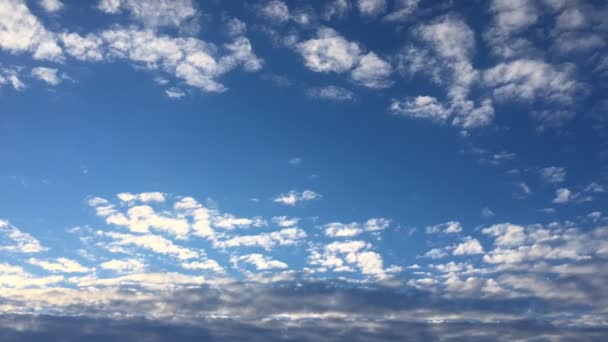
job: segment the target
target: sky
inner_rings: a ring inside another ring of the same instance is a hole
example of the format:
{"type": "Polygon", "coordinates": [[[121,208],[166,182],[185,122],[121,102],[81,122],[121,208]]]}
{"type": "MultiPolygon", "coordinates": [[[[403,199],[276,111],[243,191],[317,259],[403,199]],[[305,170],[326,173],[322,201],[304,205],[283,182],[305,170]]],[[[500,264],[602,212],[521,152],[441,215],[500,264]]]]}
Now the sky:
{"type": "Polygon", "coordinates": [[[606,340],[608,333],[608,57],[608,3],[590,0],[495,0],[447,1],[413,0],[252,1],[136,0],[0,0],[0,341],[198,341],[413,340],[520,341],[606,340]]]}

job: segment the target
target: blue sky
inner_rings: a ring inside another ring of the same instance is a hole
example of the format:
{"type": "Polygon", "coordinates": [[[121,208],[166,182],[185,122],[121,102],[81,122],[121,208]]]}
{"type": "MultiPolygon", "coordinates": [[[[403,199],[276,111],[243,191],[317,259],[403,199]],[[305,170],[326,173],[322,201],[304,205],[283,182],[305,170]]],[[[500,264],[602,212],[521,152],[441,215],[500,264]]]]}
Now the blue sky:
{"type": "Polygon", "coordinates": [[[464,338],[476,333],[488,338],[527,339],[534,336],[599,339],[606,335],[608,234],[606,226],[608,72],[606,4],[600,1],[543,0],[444,2],[410,0],[198,2],[190,0],[105,0],[86,2],[61,0],[0,0],[0,289],[0,338],[20,340],[85,336],[69,316],[98,327],[94,334],[103,340],[108,326],[117,331],[113,339],[156,338],[206,336],[215,339],[404,339],[464,338]],[[25,321],[21,332],[10,327],[16,316],[25,321]],[[128,317],[125,331],[112,318],[128,317]],[[349,324],[352,336],[332,324],[349,324]],[[34,321],[57,329],[34,328],[34,321]]]}

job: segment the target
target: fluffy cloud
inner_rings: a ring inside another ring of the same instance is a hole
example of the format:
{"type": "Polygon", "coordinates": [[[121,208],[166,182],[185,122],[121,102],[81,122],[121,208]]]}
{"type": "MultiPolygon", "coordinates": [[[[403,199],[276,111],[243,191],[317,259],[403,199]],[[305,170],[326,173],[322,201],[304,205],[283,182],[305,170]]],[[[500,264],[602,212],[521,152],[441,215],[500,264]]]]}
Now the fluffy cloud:
{"type": "Polygon", "coordinates": [[[579,87],[578,83],[571,76],[572,68],[567,66],[561,67],[556,67],[539,60],[527,59],[520,59],[509,62],[499,64],[485,71],[483,75],[483,79],[486,84],[494,89],[494,96],[504,100],[513,99],[523,101],[541,100],[560,103],[569,103],[573,102],[575,93],[579,87]]]}
{"type": "Polygon", "coordinates": [[[308,259],[308,263],[315,268],[317,272],[325,272],[329,271],[336,272],[354,272],[354,267],[358,268],[363,275],[372,277],[378,280],[384,280],[392,278],[396,273],[400,272],[402,268],[394,265],[385,269],[382,257],[378,253],[371,250],[371,244],[360,240],[348,240],[346,241],[333,242],[324,246],[320,249],[316,247],[312,248],[308,259]]]}
{"type": "Polygon", "coordinates": [[[357,0],[357,6],[360,12],[364,16],[376,16],[383,13],[386,9],[387,5],[385,0],[357,0]]]}
{"type": "Polygon", "coordinates": [[[115,251],[124,252],[124,250],[119,249],[115,249],[115,247],[132,246],[148,250],[163,255],[169,255],[177,258],[183,260],[198,258],[200,254],[199,252],[188,248],[176,245],[171,241],[161,236],[152,234],[138,235],[128,234],[113,232],[98,232],[98,234],[113,239],[107,246],[110,251],[115,251]]]}
{"type": "Polygon", "coordinates": [[[48,249],[40,244],[38,240],[29,234],[22,231],[5,220],[0,219],[0,238],[2,239],[2,243],[0,246],[0,251],[5,251],[17,253],[37,253],[45,251],[48,249]]]}
{"type": "Polygon", "coordinates": [[[61,60],[64,56],[61,48],[58,44],[54,35],[45,28],[36,17],[32,14],[23,0],[5,0],[0,5],[0,48],[8,51],[12,53],[22,53],[27,52],[32,53],[33,59],[52,60],[61,60]]]}
{"type": "Polygon", "coordinates": [[[244,262],[254,266],[258,270],[283,269],[289,268],[286,263],[276,260],[274,260],[261,254],[255,253],[254,254],[250,254],[237,257],[233,258],[234,262],[244,262]]]}
{"type": "Polygon", "coordinates": [[[347,223],[335,222],[329,223],[323,226],[324,232],[326,236],[333,237],[353,237],[361,234],[365,232],[375,232],[384,230],[390,226],[391,221],[385,218],[374,218],[370,219],[363,223],[351,222],[353,223],[347,223]]]}
{"type": "Polygon", "coordinates": [[[104,262],[99,265],[103,270],[109,270],[121,273],[132,272],[138,272],[143,270],[146,265],[141,261],[137,259],[127,259],[125,260],[114,259],[104,262]]]}
{"type": "Polygon", "coordinates": [[[427,96],[419,96],[414,98],[408,98],[402,101],[394,99],[390,106],[390,111],[395,114],[417,118],[424,119],[429,119],[436,122],[446,122],[451,113],[449,109],[445,108],[443,104],[438,101],[435,97],[427,96]]]}
{"type": "Polygon", "coordinates": [[[369,88],[377,88],[377,89],[390,87],[392,83],[389,78],[392,72],[392,68],[390,64],[380,58],[374,52],[369,52],[360,59],[356,67],[351,72],[351,77],[354,82],[369,88]]]}
{"type": "Polygon", "coordinates": [[[482,246],[478,240],[473,238],[467,237],[464,242],[457,245],[451,254],[458,256],[459,255],[467,255],[482,254],[484,251],[482,246]]]}
{"type": "Polygon", "coordinates": [[[77,261],[61,257],[54,260],[56,261],[40,260],[35,258],[31,258],[27,261],[31,264],[39,267],[47,271],[55,273],[85,273],[90,271],[89,268],[83,266],[79,263],[77,261]]]}
{"type": "Polygon", "coordinates": [[[182,263],[181,266],[186,269],[193,270],[209,270],[213,271],[217,273],[224,273],[225,271],[223,267],[219,265],[220,264],[216,261],[211,259],[208,259],[204,261],[197,261],[182,263]]]}
{"type": "Polygon", "coordinates": [[[297,44],[296,48],[303,58],[307,67],[316,72],[344,72],[349,70],[357,63],[361,50],[357,43],[347,41],[334,30],[329,28],[320,28],[317,32],[317,37],[297,44]]]}
{"type": "Polygon", "coordinates": [[[290,14],[288,6],[283,1],[275,0],[271,0],[261,6],[258,12],[261,16],[269,20],[274,22],[281,23],[288,21],[290,18],[290,14]]]}
{"type": "Polygon", "coordinates": [[[50,13],[54,13],[59,11],[64,7],[63,3],[59,0],[40,0],[39,2],[41,7],[46,11],[50,13]]]}
{"type": "Polygon", "coordinates": [[[555,197],[552,202],[555,203],[560,204],[564,204],[569,202],[574,199],[575,196],[576,198],[576,194],[572,193],[573,192],[566,188],[560,188],[555,191],[555,197]]]}
{"type": "Polygon", "coordinates": [[[191,0],[121,0],[101,0],[96,8],[106,13],[115,14],[123,10],[127,11],[131,17],[145,26],[153,28],[164,27],[174,27],[181,28],[188,26],[198,28],[198,25],[192,20],[198,18],[198,11],[195,3],[191,0]]]}
{"type": "Polygon", "coordinates": [[[45,67],[36,67],[32,69],[31,74],[34,77],[45,82],[50,85],[57,85],[62,82],[61,78],[57,75],[58,71],[57,69],[45,67]]]}
{"type": "Polygon", "coordinates": [[[214,241],[214,245],[219,248],[251,247],[260,247],[269,250],[278,245],[283,246],[294,245],[307,236],[307,234],[302,230],[298,228],[285,228],[278,231],[253,235],[245,235],[235,236],[225,240],[218,241],[214,241]]]}
{"type": "Polygon", "coordinates": [[[274,202],[282,204],[291,206],[295,206],[299,202],[310,201],[319,199],[323,196],[313,191],[307,190],[300,192],[292,190],[287,193],[280,194],[273,198],[274,202]]]}
{"type": "Polygon", "coordinates": [[[25,88],[25,84],[21,80],[19,77],[19,69],[13,68],[6,68],[0,67],[0,86],[7,84],[10,84],[14,90],[21,90],[25,88]]]}
{"type": "Polygon", "coordinates": [[[550,166],[552,167],[547,167],[540,170],[541,175],[544,181],[548,183],[560,183],[565,181],[566,175],[566,170],[564,167],[560,167],[550,166]]]}
{"type": "Polygon", "coordinates": [[[439,233],[452,234],[461,232],[463,228],[462,227],[461,223],[457,221],[448,221],[448,222],[432,226],[427,226],[425,230],[427,234],[435,234],[439,233]]]}

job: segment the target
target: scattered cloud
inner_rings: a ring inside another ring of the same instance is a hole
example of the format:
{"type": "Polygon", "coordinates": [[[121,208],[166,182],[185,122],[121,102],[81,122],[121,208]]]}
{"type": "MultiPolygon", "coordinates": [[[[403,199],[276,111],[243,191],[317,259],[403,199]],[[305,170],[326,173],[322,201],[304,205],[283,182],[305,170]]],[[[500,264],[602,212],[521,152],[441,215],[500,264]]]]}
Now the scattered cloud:
{"type": "Polygon", "coordinates": [[[311,190],[307,190],[300,192],[293,190],[286,193],[280,194],[273,198],[274,202],[286,205],[293,206],[300,202],[303,202],[321,199],[321,195],[311,190]]]}

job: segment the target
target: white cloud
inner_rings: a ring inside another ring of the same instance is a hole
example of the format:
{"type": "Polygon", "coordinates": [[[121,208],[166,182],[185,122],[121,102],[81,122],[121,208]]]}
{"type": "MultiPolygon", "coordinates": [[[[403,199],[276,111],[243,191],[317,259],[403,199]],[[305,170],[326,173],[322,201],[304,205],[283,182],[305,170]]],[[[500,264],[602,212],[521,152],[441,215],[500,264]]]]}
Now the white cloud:
{"type": "Polygon", "coordinates": [[[224,268],[220,266],[217,262],[217,261],[210,259],[208,259],[204,261],[195,261],[187,263],[182,263],[181,266],[186,269],[193,270],[210,270],[217,273],[223,273],[225,272],[224,268]]]}
{"type": "Polygon", "coordinates": [[[53,34],[45,29],[38,19],[32,14],[23,0],[6,0],[0,3],[0,48],[8,51],[12,53],[19,53],[28,52],[32,53],[34,59],[42,59],[58,61],[62,59],[63,55],[62,50],[59,46],[53,34]]]}
{"type": "Polygon", "coordinates": [[[344,17],[349,10],[350,6],[349,0],[334,0],[330,2],[326,2],[324,11],[323,16],[325,20],[330,20],[335,17],[339,18],[344,17]]]}
{"type": "Polygon", "coordinates": [[[519,31],[528,27],[536,22],[539,16],[538,11],[533,1],[527,0],[493,0],[490,6],[490,10],[495,14],[495,24],[502,30],[510,33],[519,31]]]}
{"type": "Polygon", "coordinates": [[[90,269],[83,266],[79,263],[77,261],[61,257],[54,261],[40,260],[35,258],[31,258],[27,261],[31,264],[39,267],[51,272],[56,273],[85,273],[90,271],[90,269]]]}
{"type": "Polygon", "coordinates": [[[500,224],[497,224],[483,229],[481,233],[495,237],[494,243],[498,246],[505,247],[514,246],[518,246],[526,242],[526,235],[523,227],[518,225],[514,225],[509,223],[504,223],[500,224]]]}
{"type": "Polygon", "coordinates": [[[564,204],[569,202],[574,199],[575,196],[576,198],[576,194],[573,194],[569,189],[565,188],[560,188],[555,191],[555,197],[552,202],[558,204],[564,204]]]}
{"type": "Polygon", "coordinates": [[[309,97],[334,101],[352,101],[356,99],[355,94],[351,91],[345,88],[332,85],[321,87],[314,87],[307,90],[307,94],[309,97]]]}
{"type": "Polygon", "coordinates": [[[395,2],[396,7],[394,11],[388,14],[384,18],[384,20],[394,22],[405,21],[409,19],[414,11],[419,7],[420,0],[400,0],[395,2]]]}
{"type": "Polygon", "coordinates": [[[470,237],[466,237],[464,242],[457,245],[451,254],[458,256],[459,255],[467,255],[482,254],[484,251],[482,246],[478,240],[470,237]]]}
{"type": "Polygon", "coordinates": [[[39,253],[48,249],[40,244],[40,242],[29,234],[21,231],[16,227],[10,224],[8,221],[0,219],[0,238],[5,241],[0,246],[0,251],[6,251],[18,253],[39,253]]]}
{"type": "Polygon", "coordinates": [[[372,218],[363,223],[354,222],[346,224],[347,223],[335,222],[329,223],[323,226],[324,232],[325,235],[331,237],[353,237],[361,234],[365,232],[375,232],[384,230],[390,226],[391,221],[385,218],[372,218]]]}
{"type": "Polygon", "coordinates": [[[172,99],[179,99],[185,96],[186,95],[185,92],[178,88],[173,87],[168,89],[166,89],[165,92],[166,96],[172,99]]]}
{"type": "Polygon", "coordinates": [[[248,247],[260,247],[269,250],[278,245],[280,246],[295,245],[302,239],[304,239],[307,235],[302,229],[290,227],[292,228],[285,228],[278,231],[268,233],[264,233],[256,235],[247,235],[235,236],[225,240],[214,241],[214,246],[221,248],[248,247]]]}
{"type": "Polygon", "coordinates": [[[544,181],[548,183],[560,183],[565,181],[566,175],[566,170],[564,167],[560,167],[550,166],[552,167],[547,167],[540,170],[541,175],[544,181]]]}
{"type": "Polygon", "coordinates": [[[389,78],[392,72],[392,68],[390,64],[380,58],[374,52],[370,52],[359,59],[357,66],[351,72],[351,79],[356,83],[363,86],[371,88],[386,88],[391,86],[392,82],[389,78]]]}
{"type": "Polygon", "coordinates": [[[593,182],[592,182],[585,188],[585,192],[599,193],[603,193],[605,190],[605,188],[601,185],[597,183],[593,182]]]}
{"type": "Polygon", "coordinates": [[[289,218],[286,216],[276,216],[272,218],[273,223],[280,227],[286,228],[287,227],[293,227],[297,225],[300,219],[298,218],[289,218]]]}
{"type": "Polygon", "coordinates": [[[34,77],[47,83],[51,85],[56,85],[61,84],[62,80],[57,74],[58,70],[54,68],[42,67],[36,67],[32,69],[31,74],[34,77]]]}
{"type": "Polygon", "coordinates": [[[286,205],[295,206],[299,202],[310,201],[319,199],[323,196],[313,191],[307,190],[300,192],[292,190],[287,193],[281,194],[273,198],[274,202],[286,205]]]}
{"type": "Polygon", "coordinates": [[[365,241],[355,240],[349,240],[347,241],[333,242],[325,246],[320,250],[316,248],[311,249],[308,261],[311,266],[317,266],[317,271],[322,272],[329,270],[336,272],[353,272],[355,267],[359,269],[363,275],[371,276],[379,280],[391,278],[394,274],[400,272],[403,268],[396,266],[392,266],[385,269],[382,257],[378,253],[371,251],[371,245],[365,241]]]}
{"type": "Polygon", "coordinates": [[[267,222],[263,218],[259,217],[249,218],[238,218],[231,214],[222,214],[213,217],[213,226],[217,228],[223,228],[221,229],[231,230],[235,228],[260,227],[266,226],[267,222]]]}
{"type": "Polygon", "coordinates": [[[121,273],[132,272],[139,272],[145,269],[145,264],[141,261],[137,259],[129,259],[123,260],[114,259],[107,261],[100,264],[101,269],[110,270],[121,273]]]}
{"type": "Polygon", "coordinates": [[[180,28],[189,27],[194,31],[198,30],[198,25],[192,20],[198,18],[198,11],[195,4],[192,0],[101,0],[98,5],[98,9],[106,13],[115,14],[123,10],[128,11],[131,17],[142,24],[146,27],[154,28],[161,27],[175,27],[180,28]]]}
{"type": "Polygon", "coordinates": [[[102,49],[104,41],[98,36],[93,34],[89,34],[83,37],[76,33],[61,33],[59,38],[63,45],[66,53],[75,58],[82,61],[100,61],[104,58],[102,49]]]}
{"type": "Polygon", "coordinates": [[[245,262],[254,266],[258,270],[284,269],[288,268],[288,265],[285,263],[257,253],[245,255],[236,258],[233,260],[238,261],[245,262]]]}
{"type": "Polygon", "coordinates": [[[10,84],[14,90],[21,90],[26,87],[19,77],[19,69],[13,68],[4,68],[0,67],[0,85],[10,84]]]}
{"type": "Polygon", "coordinates": [[[46,11],[50,13],[54,13],[59,11],[64,7],[63,3],[59,0],[39,0],[39,3],[42,8],[46,11]]]}
{"type": "Polygon", "coordinates": [[[290,158],[288,162],[291,165],[300,165],[302,162],[302,158],[298,157],[292,157],[294,158],[290,158]]]}
{"type": "Polygon", "coordinates": [[[347,41],[334,30],[329,28],[321,28],[317,30],[317,38],[311,39],[297,44],[296,48],[303,58],[307,67],[316,72],[336,72],[341,73],[349,70],[357,63],[361,50],[357,43],[347,41]]]}
{"type": "Polygon", "coordinates": [[[135,246],[140,248],[147,249],[159,254],[166,255],[170,255],[182,260],[194,259],[199,257],[199,252],[183,247],[176,245],[171,241],[161,236],[152,234],[138,235],[110,232],[98,232],[102,235],[110,238],[114,240],[107,247],[124,246],[135,246]]]}
{"type": "Polygon", "coordinates": [[[269,20],[274,22],[281,23],[290,20],[290,15],[288,6],[282,1],[274,0],[269,1],[260,8],[259,13],[262,17],[264,17],[269,20]]]}
{"type": "Polygon", "coordinates": [[[233,36],[237,36],[246,34],[247,28],[247,24],[237,18],[230,18],[225,21],[225,23],[226,27],[229,34],[233,36]]]}
{"type": "Polygon", "coordinates": [[[190,231],[190,225],[186,219],[177,217],[173,217],[158,213],[151,207],[147,205],[139,205],[131,207],[127,210],[126,215],[122,213],[112,213],[106,217],[106,223],[126,227],[131,231],[137,233],[149,233],[151,228],[172,234],[179,238],[185,238],[190,231]]]}
{"type": "Polygon", "coordinates": [[[457,221],[448,221],[448,222],[431,226],[427,226],[426,229],[426,233],[429,234],[438,234],[436,233],[452,234],[461,232],[463,229],[461,223],[457,221]]]}
{"type": "Polygon", "coordinates": [[[408,98],[403,101],[393,100],[390,107],[390,111],[396,114],[406,116],[423,119],[429,119],[436,122],[446,122],[450,115],[450,110],[448,109],[434,97],[428,96],[418,96],[414,98],[408,98]]]}
{"type": "Polygon", "coordinates": [[[483,79],[485,84],[493,88],[494,96],[504,100],[513,99],[523,101],[530,101],[540,99],[545,101],[561,103],[571,103],[574,99],[574,94],[579,87],[578,83],[571,77],[572,68],[567,66],[559,68],[539,60],[527,59],[520,59],[499,64],[483,72],[483,79]]]}
{"type": "Polygon", "coordinates": [[[382,14],[386,9],[386,0],[357,0],[357,6],[360,13],[364,16],[376,16],[382,14]]]}

